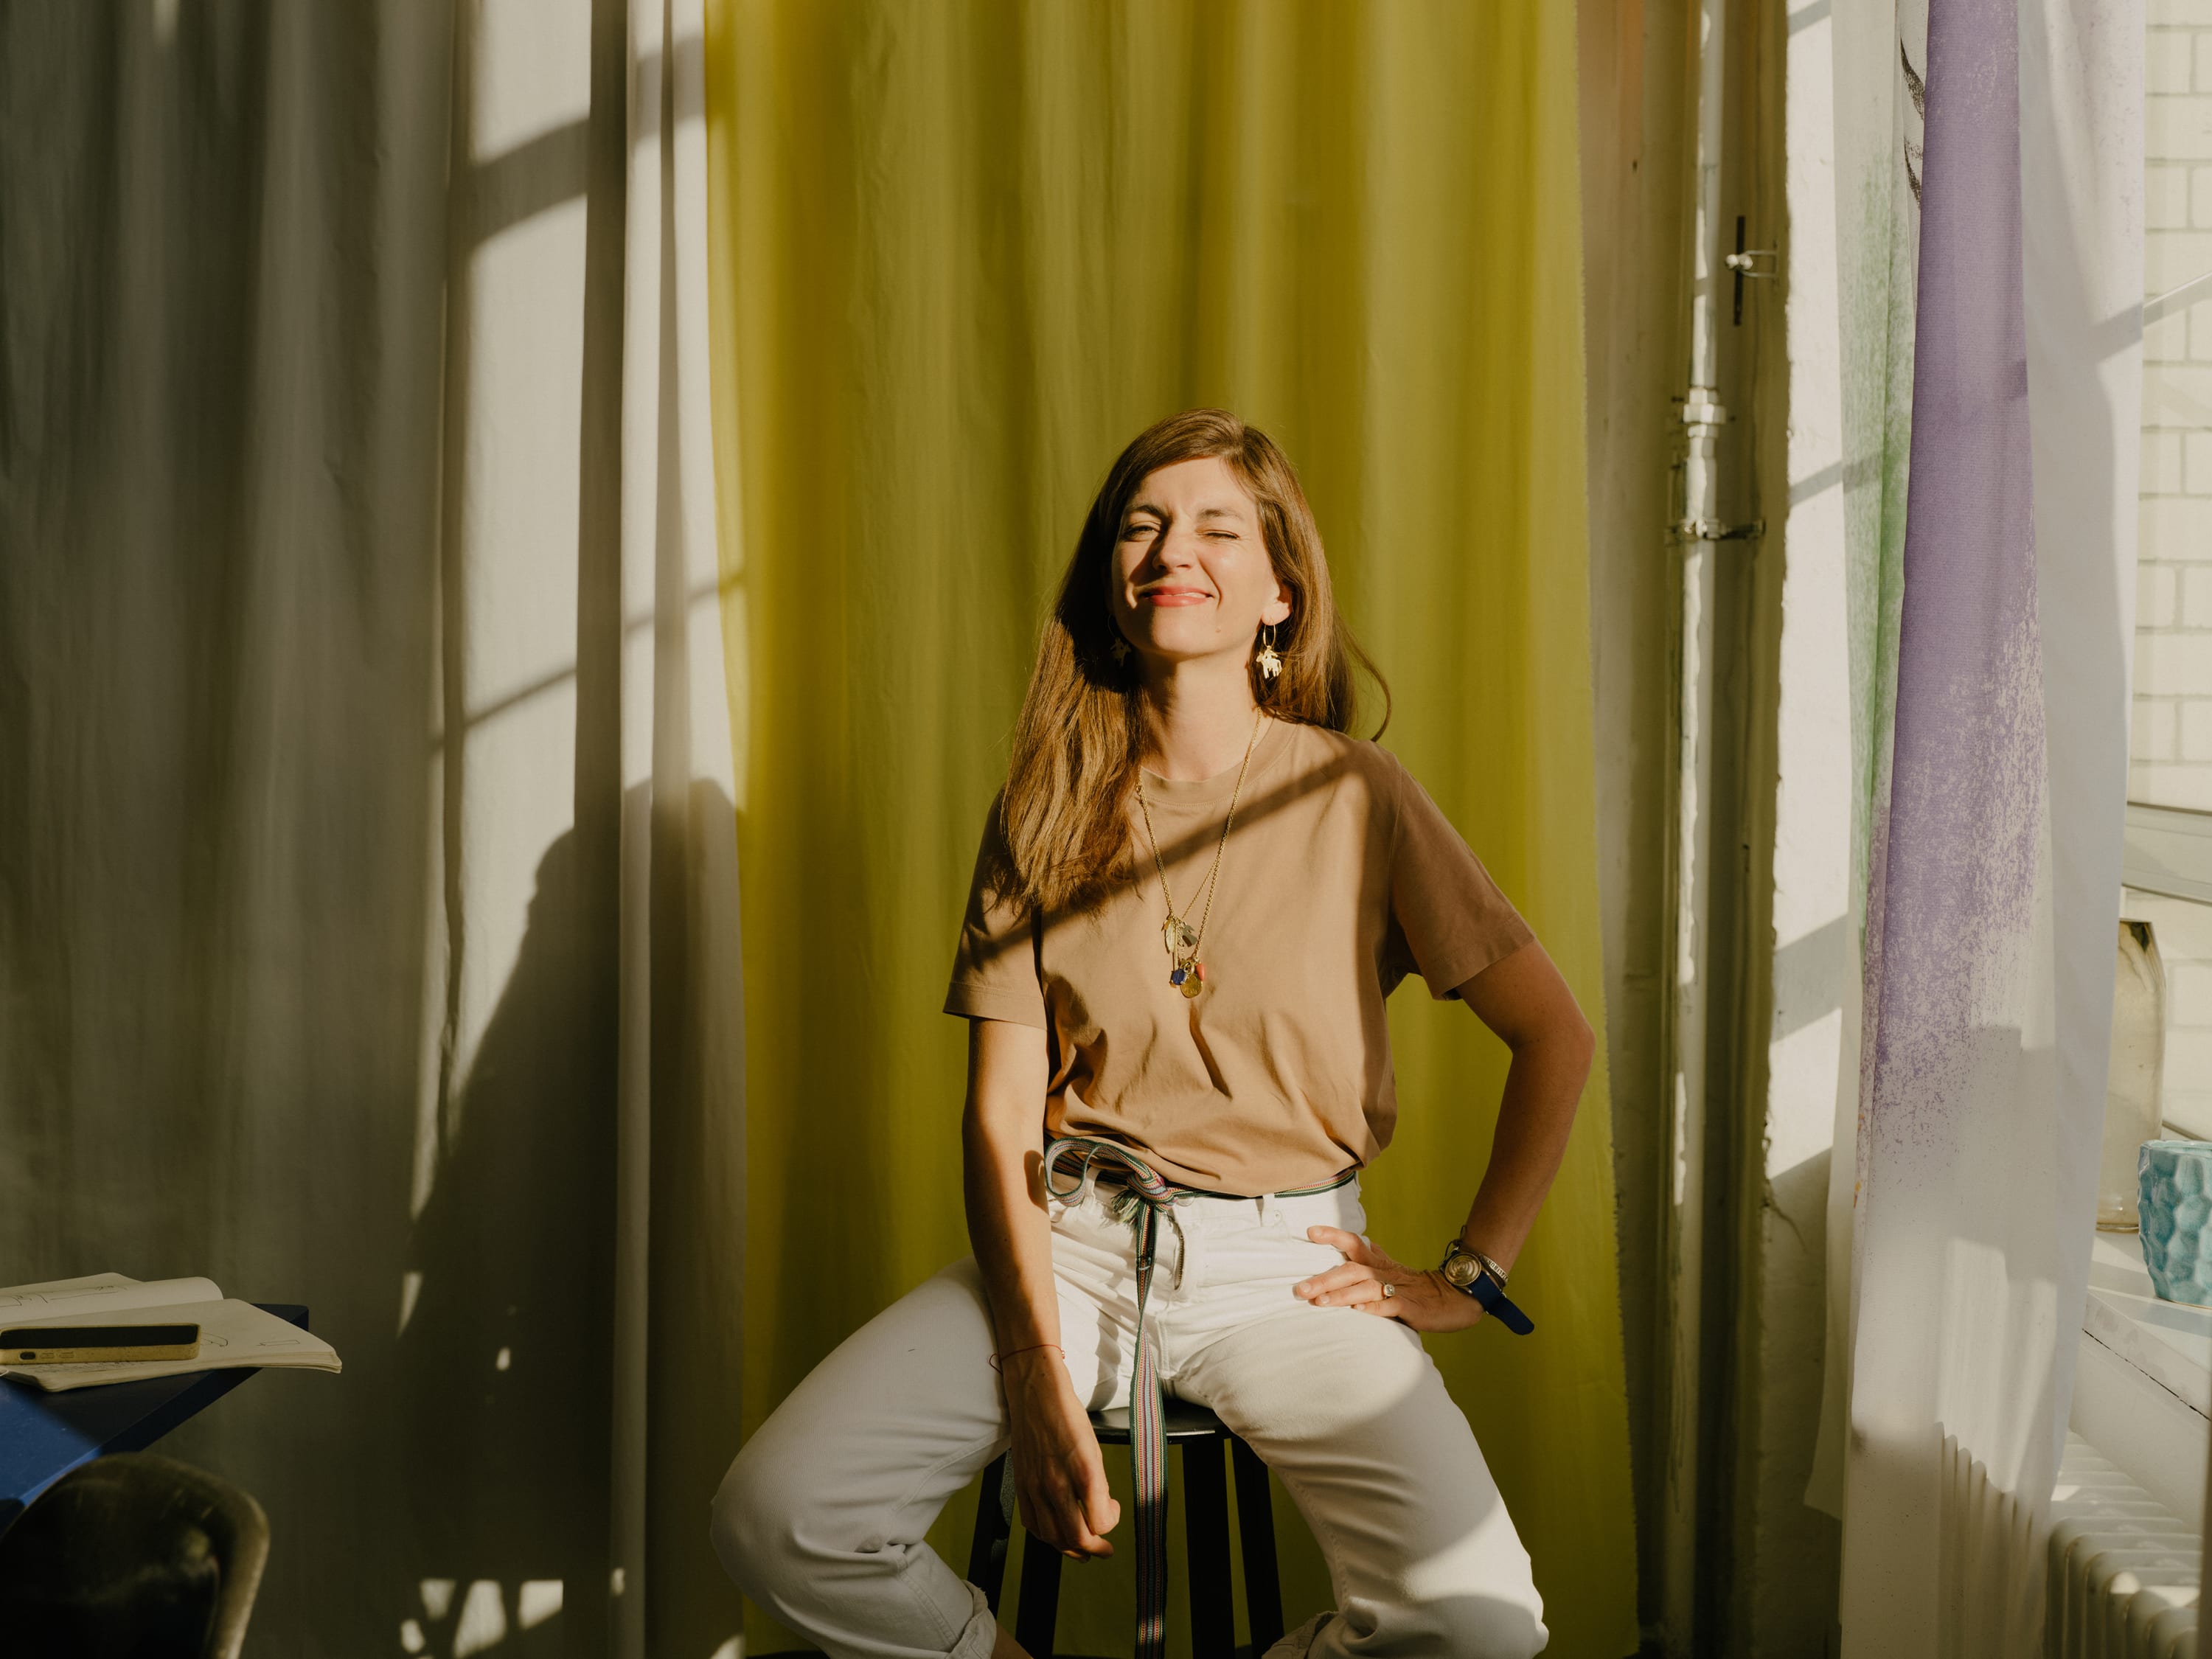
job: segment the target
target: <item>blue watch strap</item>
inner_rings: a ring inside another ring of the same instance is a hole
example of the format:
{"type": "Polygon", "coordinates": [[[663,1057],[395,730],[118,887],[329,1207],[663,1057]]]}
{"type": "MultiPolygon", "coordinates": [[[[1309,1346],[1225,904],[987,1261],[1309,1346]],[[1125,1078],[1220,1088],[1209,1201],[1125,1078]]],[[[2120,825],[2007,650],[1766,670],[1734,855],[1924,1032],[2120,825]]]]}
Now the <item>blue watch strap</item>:
{"type": "Polygon", "coordinates": [[[1533,1322],[1486,1273],[1477,1274],[1466,1289],[1480,1304],[1487,1313],[1499,1319],[1510,1331],[1517,1335],[1530,1334],[1534,1328],[1533,1322]]]}

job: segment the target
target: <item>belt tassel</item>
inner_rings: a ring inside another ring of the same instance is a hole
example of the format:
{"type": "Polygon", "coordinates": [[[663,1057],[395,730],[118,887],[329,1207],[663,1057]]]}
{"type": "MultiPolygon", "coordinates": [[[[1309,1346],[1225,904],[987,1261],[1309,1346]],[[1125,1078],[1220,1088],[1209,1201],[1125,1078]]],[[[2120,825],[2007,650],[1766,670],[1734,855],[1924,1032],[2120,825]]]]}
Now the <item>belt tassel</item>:
{"type": "Polygon", "coordinates": [[[1103,1157],[1125,1166],[1129,1178],[1117,1208],[1125,1206],[1136,1231],[1137,1352],[1128,1395],[1135,1515],[1137,1595],[1136,1659],[1163,1659],[1165,1651],[1167,1583],[1167,1479],[1163,1402],[1154,1343],[1146,1324],[1146,1309],[1154,1266],[1159,1218],[1165,1213],[1178,1238],[1176,1283],[1181,1283],[1183,1259],[1182,1229],[1174,1213],[1176,1191],[1135,1157],[1109,1142],[1067,1137],[1052,1142],[1045,1151],[1045,1181],[1048,1193],[1064,1200],[1076,1197],[1095,1179],[1092,1164],[1103,1157]],[[1064,1155],[1079,1154],[1083,1165],[1078,1184],[1062,1190],[1054,1184],[1054,1172],[1064,1155]]]}

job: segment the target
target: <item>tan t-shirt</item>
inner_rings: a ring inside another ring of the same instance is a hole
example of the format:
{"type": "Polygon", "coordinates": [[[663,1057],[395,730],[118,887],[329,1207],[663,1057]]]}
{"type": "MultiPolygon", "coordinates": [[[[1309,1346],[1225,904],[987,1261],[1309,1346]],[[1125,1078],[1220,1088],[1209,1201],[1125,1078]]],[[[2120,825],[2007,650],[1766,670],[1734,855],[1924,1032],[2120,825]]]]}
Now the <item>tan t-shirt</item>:
{"type": "MultiPolygon", "coordinates": [[[[1133,799],[1130,811],[1136,875],[1092,912],[1029,918],[982,894],[980,858],[945,1005],[947,1013],[1039,1026],[1049,1042],[1048,1133],[1115,1139],[1172,1182],[1250,1195],[1314,1184],[1371,1158],[1392,1139],[1396,1103],[1383,1000],[1412,971],[1440,998],[1532,939],[1531,932],[1431,799],[1387,750],[1323,729],[1268,720],[1257,739],[1225,851],[1200,951],[1206,990],[1191,1000],[1170,983],[1160,884],[1133,799]]],[[[1144,779],[1152,820],[1180,912],[1194,926],[1237,772],[1196,782],[1144,779]]],[[[995,806],[986,823],[986,846],[999,832],[995,806]]]]}

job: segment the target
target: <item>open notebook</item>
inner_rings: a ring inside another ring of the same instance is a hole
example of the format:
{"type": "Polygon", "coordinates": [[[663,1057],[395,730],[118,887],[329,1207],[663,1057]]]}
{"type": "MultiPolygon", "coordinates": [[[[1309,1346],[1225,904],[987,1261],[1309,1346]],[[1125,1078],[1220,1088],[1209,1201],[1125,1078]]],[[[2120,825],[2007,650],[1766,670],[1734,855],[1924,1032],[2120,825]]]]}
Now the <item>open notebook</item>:
{"type": "Polygon", "coordinates": [[[141,1282],[112,1272],[64,1280],[0,1288],[0,1323],[7,1326],[197,1323],[201,1328],[199,1352],[195,1358],[0,1366],[0,1372],[53,1392],[97,1384],[242,1366],[278,1366],[339,1371],[342,1364],[333,1348],[321,1339],[244,1301],[226,1297],[211,1280],[198,1278],[141,1282]]]}

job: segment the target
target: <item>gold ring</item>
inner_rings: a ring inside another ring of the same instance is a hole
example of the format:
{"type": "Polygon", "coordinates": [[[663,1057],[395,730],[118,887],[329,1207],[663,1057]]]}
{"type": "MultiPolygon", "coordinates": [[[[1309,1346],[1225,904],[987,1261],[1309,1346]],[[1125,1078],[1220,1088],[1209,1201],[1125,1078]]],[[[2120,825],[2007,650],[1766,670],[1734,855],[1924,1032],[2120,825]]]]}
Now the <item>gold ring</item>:
{"type": "Polygon", "coordinates": [[[1395,1287],[1394,1284],[1385,1281],[1382,1285],[1382,1297],[1386,1299],[1394,1297],[1395,1293],[1395,1287]]]}

